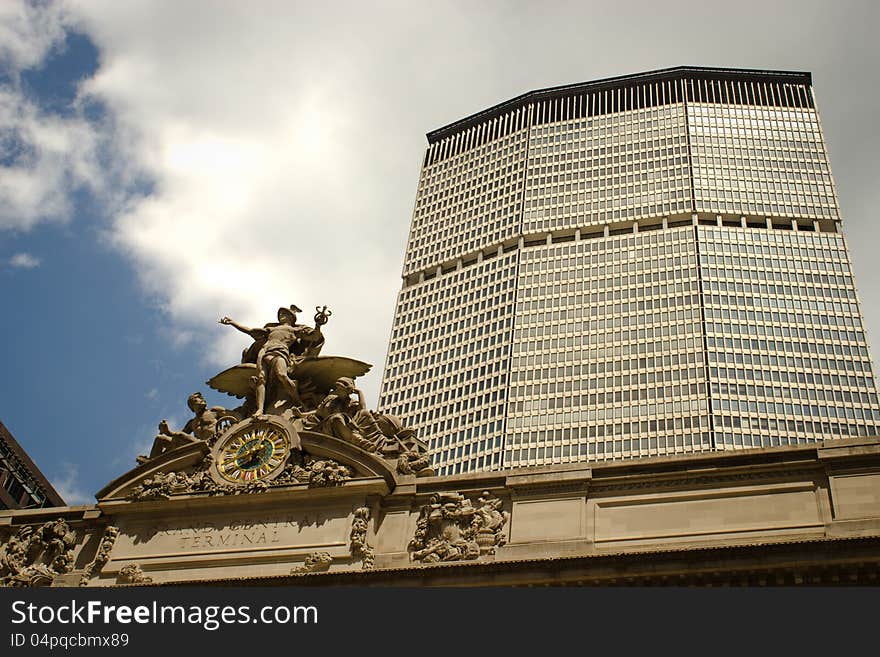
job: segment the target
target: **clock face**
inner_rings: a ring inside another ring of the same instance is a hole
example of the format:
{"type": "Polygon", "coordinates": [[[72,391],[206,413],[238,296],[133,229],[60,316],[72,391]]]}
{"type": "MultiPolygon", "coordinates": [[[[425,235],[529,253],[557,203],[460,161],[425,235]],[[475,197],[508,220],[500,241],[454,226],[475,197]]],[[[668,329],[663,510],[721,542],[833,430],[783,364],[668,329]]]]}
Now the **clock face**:
{"type": "Polygon", "coordinates": [[[290,453],[290,440],[287,431],[274,423],[265,421],[256,421],[236,430],[223,440],[218,446],[215,463],[217,472],[224,481],[234,483],[247,483],[271,478],[279,473],[285,464],[290,453]]]}

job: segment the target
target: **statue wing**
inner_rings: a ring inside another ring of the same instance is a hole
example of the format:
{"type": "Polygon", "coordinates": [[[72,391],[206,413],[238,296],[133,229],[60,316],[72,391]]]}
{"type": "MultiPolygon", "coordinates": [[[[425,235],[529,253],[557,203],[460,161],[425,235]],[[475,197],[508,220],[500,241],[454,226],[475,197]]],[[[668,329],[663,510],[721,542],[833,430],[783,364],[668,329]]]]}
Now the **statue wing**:
{"type": "Polygon", "coordinates": [[[353,379],[366,373],[373,367],[367,363],[345,357],[327,356],[320,356],[313,358],[308,358],[300,362],[296,367],[294,378],[304,380],[308,379],[322,394],[328,393],[339,377],[348,377],[353,379]]]}
{"type": "Polygon", "coordinates": [[[255,363],[243,363],[227,369],[207,381],[207,385],[218,391],[226,393],[239,399],[246,397],[251,391],[253,387],[251,380],[257,373],[255,363]]]}
{"type": "MultiPolygon", "coordinates": [[[[327,356],[327,357],[306,358],[297,365],[292,378],[310,381],[321,394],[329,392],[336,380],[341,377],[355,378],[368,372],[371,368],[371,364],[344,357],[327,356]]],[[[227,369],[207,381],[207,385],[216,390],[241,399],[250,394],[253,388],[252,379],[257,373],[255,363],[243,363],[227,369]]]]}

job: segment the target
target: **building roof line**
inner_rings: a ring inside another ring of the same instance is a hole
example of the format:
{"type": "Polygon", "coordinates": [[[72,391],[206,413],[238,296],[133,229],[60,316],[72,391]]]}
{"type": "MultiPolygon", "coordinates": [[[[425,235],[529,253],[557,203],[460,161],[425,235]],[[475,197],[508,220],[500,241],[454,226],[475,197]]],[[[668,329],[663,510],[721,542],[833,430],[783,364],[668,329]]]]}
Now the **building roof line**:
{"type": "Polygon", "coordinates": [[[36,484],[40,488],[40,492],[44,493],[50,506],[59,507],[66,506],[65,501],[39,469],[27,453],[16,440],[9,430],[0,421],[0,442],[4,443],[12,454],[15,459],[17,459],[20,466],[31,479],[33,484],[36,484]]]}
{"type": "Polygon", "coordinates": [[[811,72],[683,66],[662,69],[534,90],[525,93],[437,129],[425,134],[430,145],[463,130],[516,109],[531,101],[544,100],[569,96],[575,93],[591,93],[612,89],[629,87],[635,84],[680,79],[685,77],[701,79],[745,80],[806,85],[812,85],[811,72]]]}

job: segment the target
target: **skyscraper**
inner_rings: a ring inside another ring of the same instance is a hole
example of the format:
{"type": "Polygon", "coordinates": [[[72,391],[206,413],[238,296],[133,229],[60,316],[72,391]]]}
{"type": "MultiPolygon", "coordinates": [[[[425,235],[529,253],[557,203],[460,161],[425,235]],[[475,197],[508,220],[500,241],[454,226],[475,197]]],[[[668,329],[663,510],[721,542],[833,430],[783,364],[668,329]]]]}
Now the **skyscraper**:
{"type": "Polygon", "coordinates": [[[682,67],[530,92],[429,133],[403,269],[379,407],[400,416],[430,443],[439,475],[573,461],[605,460],[791,444],[876,433],[880,418],[876,386],[841,224],[837,199],[809,73],[682,67]]]}

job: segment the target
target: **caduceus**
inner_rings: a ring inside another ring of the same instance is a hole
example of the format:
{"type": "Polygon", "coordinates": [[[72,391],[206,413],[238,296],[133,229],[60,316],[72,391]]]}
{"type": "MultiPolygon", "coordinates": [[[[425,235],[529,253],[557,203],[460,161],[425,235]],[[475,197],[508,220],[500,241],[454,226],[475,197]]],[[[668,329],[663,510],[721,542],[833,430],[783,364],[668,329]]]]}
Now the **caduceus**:
{"type": "Polygon", "coordinates": [[[324,325],[328,322],[329,318],[332,314],[332,311],[328,310],[326,305],[322,307],[316,306],[316,313],[314,319],[316,327],[319,327],[324,325]]]}

